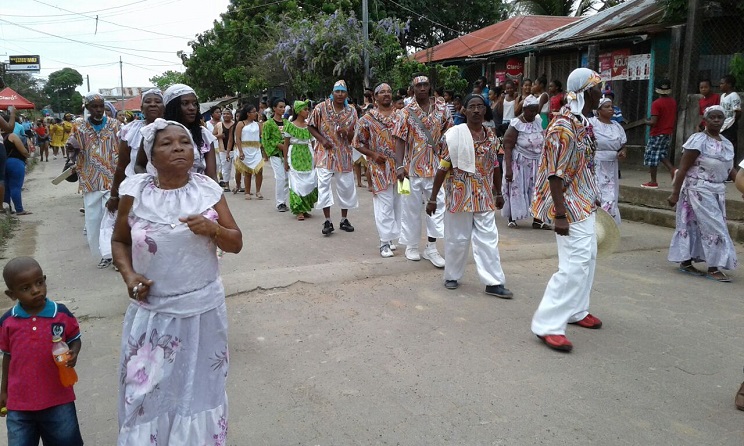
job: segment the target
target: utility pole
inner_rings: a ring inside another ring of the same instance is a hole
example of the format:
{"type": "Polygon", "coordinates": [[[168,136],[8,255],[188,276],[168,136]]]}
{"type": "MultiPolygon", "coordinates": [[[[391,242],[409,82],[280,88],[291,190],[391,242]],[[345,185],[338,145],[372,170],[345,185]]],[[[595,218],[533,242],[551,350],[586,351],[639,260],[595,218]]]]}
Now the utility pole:
{"type": "Polygon", "coordinates": [[[121,56],[120,57],[120,85],[121,89],[120,94],[120,110],[123,111],[124,109],[124,93],[123,72],[123,64],[121,56]]]}
{"type": "Polygon", "coordinates": [[[90,86],[89,75],[86,75],[87,89],[88,92],[90,92],[90,86]]]}
{"type": "Polygon", "coordinates": [[[363,54],[364,64],[364,88],[370,88],[370,78],[369,74],[370,70],[369,63],[369,53],[368,49],[369,43],[369,33],[368,26],[369,28],[369,23],[368,0],[362,0],[362,7],[363,29],[363,38],[364,50],[363,54]]]}

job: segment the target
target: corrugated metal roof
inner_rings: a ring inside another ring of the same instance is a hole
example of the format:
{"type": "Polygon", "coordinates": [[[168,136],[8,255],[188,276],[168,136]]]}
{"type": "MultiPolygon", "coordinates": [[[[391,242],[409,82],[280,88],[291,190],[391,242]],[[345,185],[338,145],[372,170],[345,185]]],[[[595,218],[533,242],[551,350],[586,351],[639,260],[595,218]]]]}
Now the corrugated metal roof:
{"type": "Polygon", "coordinates": [[[546,47],[571,42],[591,40],[619,35],[625,35],[652,29],[657,25],[661,30],[667,25],[660,25],[664,14],[663,6],[655,0],[630,0],[596,14],[584,17],[578,22],[566,25],[525,40],[509,48],[495,51],[490,55],[498,53],[513,53],[535,48],[546,47]]]}
{"type": "Polygon", "coordinates": [[[439,62],[447,60],[462,59],[486,55],[509,47],[525,40],[571,23],[574,23],[581,18],[552,16],[518,16],[494,24],[474,32],[443,43],[431,48],[420,51],[413,55],[414,59],[420,62],[439,62]]]}

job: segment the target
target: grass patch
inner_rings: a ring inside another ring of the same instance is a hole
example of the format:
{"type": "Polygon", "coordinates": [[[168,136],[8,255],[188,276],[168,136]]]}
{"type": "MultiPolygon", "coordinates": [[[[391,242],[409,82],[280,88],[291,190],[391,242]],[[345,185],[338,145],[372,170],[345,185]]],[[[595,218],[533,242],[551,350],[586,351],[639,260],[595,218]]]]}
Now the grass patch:
{"type": "Polygon", "coordinates": [[[4,212],[0,212],[0,252],[4,251],[8,241],[12,236],[13,231],[17,227],[18,223],[18,219],[11,216],[4,212]]]}

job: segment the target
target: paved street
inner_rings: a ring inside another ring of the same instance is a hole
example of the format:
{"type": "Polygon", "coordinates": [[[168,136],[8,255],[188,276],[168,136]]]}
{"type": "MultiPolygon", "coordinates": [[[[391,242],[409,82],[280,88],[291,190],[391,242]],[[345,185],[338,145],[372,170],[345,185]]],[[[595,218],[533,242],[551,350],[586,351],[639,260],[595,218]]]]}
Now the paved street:
{"type": "MultiPolygon", "coordinates": [[[[570,326],[567,334],[576,347],[570,355],[547,350],[530,332],[530,319],[557,264],[554,233],[523,228],[507,230],[504,219],[498,218],[503,266],[515,300],[505,301],[485,295],[471,263],[459,290],[449,291],[442,286],[442,273],[427,261],[409,262],[399,249],[393,259],[380,259],[369,192],[359,189],[361,207],[348,215],[357,232],[349,234],[338,230],[339,210],[332,209],[337,232],[325,239],[321,234],[321,212],[301,223],[274,211],[273,200],[244,200],[242,195],[228,195],[229,204],[244,234],[244,249],[239,255],[224,255],[222,267],[230,314],[229,445],[744,445],[744,413],[734,409],[733,396],[744,377],[744,272],[731,271],[733,283],[723,284],[681,274],[665,259],[672,229],[623,221],[620,252],[599,262],[592,297],[592,312],[605,322],[598,332],[570,326]]],[[[48,275],[49,297],[67,304],[80,320],[84,343],[78,364],[77,406],[86,445],[115,445],[117,428],[116,403],[121,322],[128,301],[123,281],[113,270],[97,270],[83,237],[82,199],[73,184],[51,185],[50,180],[62,170],[62,159],[40,164],[27,180],[23,204],[35,213],[25,217],[4,252],[5,259],[24,254],[36,257],[48,275]]],[[[262,193],[273,198],[273,177],[268,165],[262,193]]],[[[0,444],[6,440],[2,422],[0,444]]]]}

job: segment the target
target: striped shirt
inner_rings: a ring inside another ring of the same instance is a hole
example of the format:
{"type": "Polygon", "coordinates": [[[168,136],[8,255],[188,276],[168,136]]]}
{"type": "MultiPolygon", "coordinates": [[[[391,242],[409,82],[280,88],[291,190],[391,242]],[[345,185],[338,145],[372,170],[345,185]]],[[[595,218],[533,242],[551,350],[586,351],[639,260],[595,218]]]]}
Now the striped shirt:
{"type": "Polygon", "coordinates": [[[395,141],[393,137],[393,132],[400,118],[399,112],[393,111],[389,116],[385,116],[376,109],[372,109],[359,119],[352,146],[356,148],[364,147],[372,151],[384,154],[387,158],[387,162],[382,164],[369,160],[368,164],[371,180],[371,184],[375,194],[385,190],[394,183],[396,179],[394,153],[395,155],[395,141]]]}
{"type": "Polygon", "coordinates": [[[314,127],[320,134],[324,136],[332,143],[332,147],[326,147],[317,142],[314,159],[316,168],[323,168],[335,172],[352,172],[353,163],[352,148],[348,139],[339,135],[339,129],[344,128],[353,131],[357,122],[357,113],[354,107],[347,105],[339,112],[335,111],[332,99],[328,99],[317,105],[312,111],[308,119],[308,125],[314,127]]]}
{"type": "Polygon", "coordinates": [[[486,133],[486,137],[479,141],[474,141],[475,159],[475,173],[470,173],[452,167],[449,150],[446,139],[442,137],[442,159],[440,163],[441,168],[450,172],[445,181],[445,199],[447,210],[452,213],[459,212],[487,212],[496,210],[493,193],[493,179],[494,171],[499,165],[497,157],[500,143],[492,128],[483,127],[486,133]]]}
{"type": "Polygon", "coordinates": [[[422,127],[413,116],[417,116],[421,122],[429,131],[432,141],[436,144],[447,129],[453,126],[453,121],[446,104],[443,99],[439,98],[430,107],[430,113],[426,114],[415,100],[401,110],[401,118],[394,132],[394,136],[406,142],[406,150],[404,162],[410,177],[418,177],[429,178],[434,176],[439,165],[439,149],[429,144],[427,136],[422,127]]]}
{"type": "Polygon", "coordinates": [[[589,217],[596,207],[595,201],[599,194],[594,168],[595,143],[593,139],[591,126],[580,121],[573,115],[568,107],[563,107],[548,128],[537,176],[532,205],[532,213],[537,218],[548,221],[553,220],[556,214],[550,190],[549,178],[554,176],[563,179],[563,195],[568,223],[579,222],[589,217]]]}
{"type": "Polygon", "coordinates": [[[90,121],[86,120],[84,124],[74,130],[67,142],[75,149],[80,151],[77,156],[76,169],[78,174],[80,186],[83,193],[110,190],[112,185],[114,173],[118,162],[119,128],[119,121],[115,119],[110,119],[104,116],[104,121],[100,131],[96,131],[90,121]]]}

